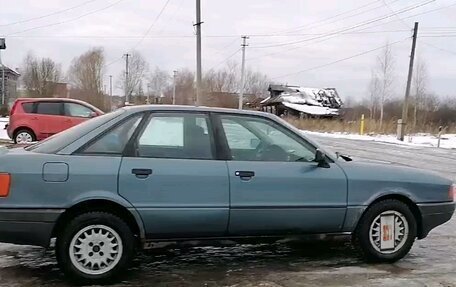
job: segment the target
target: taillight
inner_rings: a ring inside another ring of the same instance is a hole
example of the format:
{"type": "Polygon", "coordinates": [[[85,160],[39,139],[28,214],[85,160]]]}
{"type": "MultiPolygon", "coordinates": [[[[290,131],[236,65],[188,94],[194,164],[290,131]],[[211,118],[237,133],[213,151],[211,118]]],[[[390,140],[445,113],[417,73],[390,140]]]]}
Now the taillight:
{"type": "Polygon", "coordinates": [[[11,182],[11,175],[7,173],[0,173],[0,197],[7,197],[9,194],[11,182]]]}
{"type": "Polygon", "coordinates": [[[449,192],[449,196],[450,200],[455,201],[456,199],[456,184],[452,184],[454,185],[450,186],[449,192]]]}

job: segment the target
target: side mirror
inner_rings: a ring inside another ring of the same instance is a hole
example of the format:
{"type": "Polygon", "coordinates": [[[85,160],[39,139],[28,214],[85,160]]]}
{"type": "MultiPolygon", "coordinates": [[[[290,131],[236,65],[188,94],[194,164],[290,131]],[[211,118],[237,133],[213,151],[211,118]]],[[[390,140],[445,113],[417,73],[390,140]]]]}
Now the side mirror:
{"type": "Polygon", "coordinates": [[[331,167],[330,166],[327,160],[326,154],[320,150],[318,149],[317,148],[314,161],[318,163],[318,167],[327,168],[331,167]]]}
{"type": "Polygon", "coordinates": [[[93,118],[98,116],[99,115],[95,112],[91,112],[89,115],[89,118],[93,118]]]}

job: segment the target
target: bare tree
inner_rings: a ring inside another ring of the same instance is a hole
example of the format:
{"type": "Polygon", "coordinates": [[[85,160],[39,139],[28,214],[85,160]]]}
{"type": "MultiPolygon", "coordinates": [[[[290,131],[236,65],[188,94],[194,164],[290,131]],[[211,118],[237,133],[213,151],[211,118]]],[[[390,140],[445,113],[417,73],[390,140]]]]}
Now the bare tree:
{"type": "Polygon", "coordinates": [[[167,71],[163,70],[158,67],[155,67],[154,71],[149,75],[148,82],[148,88],[149,92],[151,92],[154,97],[160,97],[164,92],[170,85],[171,76],[170,75],[167,71]]]}
{"type": "Polygon", "coordinates": [[[119,87],[124,91],[130,96],[131,96],[133,92],[137,90],[139,85],[145,77],[148,70],[148,63],[140,53],[136,51],[133,51],[129,59],[128,72],[128,77],[125,81],[126,75],[125,70],[122,71],[119,77],[120,82],[119,83],[119,87]]]}
{"type": "Polygon", "coordinates": [[[371,119],[374,119],[377,112],[378,104],[379,106],[379,101],[381,94],[381,84],[379,79],[377,75],[373,69],[371,72],[371,77],[368,88],[369,95],[368,104],[371,119]]]}
{"type": "Polygon", "coordinates": [[[418,57],[415,67],[415,70],[413,76],[414,107],[413,114],[413,128],[416,127],[418,115],[418,111],[424,111],[427,102],[426,97],[426,89],[428,77],[427,72],[427,66],[424,60],[420,57],[418,57]]]}
{"type": "Polygon", "coordinates": [[[264,95],[268,93],[268,88],[271,81],[268,77],[267,75],[263,74],[260,72],[256,72],[249,70],[247,70],[245,78],[245,83],[244,90],[246,94],[249,94],[255,97],[261,97],[264,95]]]}
{"type": "Polygon", "coordinates": [[[74,92],[75,96],[77,93],[79,98],[88,102],[102,109],[109,109],[105,96],[103,92],[103,82],[102,82],[104,71],[104,64],[105,60],[103,48],[93,48],[78,57],[74,58],[69,69],[69,77],[73,85],[80,91],[74,92]]]}
{"type": "Polygon", "coordinates": [[[395,61],[392,52],[391,46],[388,42],[387,44],[381,53],[377,58],[378,72],[378,77],[380,81],[380,90],[381,90],[379,102],[380,114],[380,128],[382,127],[384,116],[384,107],[387,100],[391,98],[393,92],[394,76],[394,71],[395,61]]]}
{"type": "Polygon", "coordinates": [[[38,59],[33,54],[29,53],[24,60],[22,71],[22,80],[25,87],[29,96],[34,97],[53,97],[54,95],[56,84],[60,81],[61,77],[61,70],[60,65],[56,64],[52,59],[48,58],[38,59]]]}
{"type": "Polygon", "coordinates": [[[190,105],[194,104],[196,99],[195,86],[194,82],[195,80],[195,73],[187,69],[182,70],[178,71],[176,79],[176,104],[190,105]]]}

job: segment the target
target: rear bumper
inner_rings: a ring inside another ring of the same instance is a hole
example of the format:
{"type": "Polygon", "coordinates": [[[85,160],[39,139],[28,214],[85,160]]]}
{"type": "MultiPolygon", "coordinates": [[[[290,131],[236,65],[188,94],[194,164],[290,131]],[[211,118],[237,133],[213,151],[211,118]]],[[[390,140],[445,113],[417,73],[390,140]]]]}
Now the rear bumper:
{"type": "Polygon", "coordinates": [[[0,209],[0,242],[24,245],[32,245],[48,247],[54,226],[60,214],[64,213],[64,209],[0,209]]]}
{"type": "Polygon", "coordinates": [[[8,137],[12,139],[13,136],[12,131],[9,127],[11,125],[7,124],[6,124],[4,128],[7,132],[8,137]]]}
{"type": "Polygon", "coordinates": [[[450,220],[455,210],[455,202],[447,202],[445,203],[422,204],[418,204],[418,207],[421,213],[422,217],[421,226],[421,231],[419,235],[418,233],[418,238],[421,239],[426,237],[432,229],[450,220]]]}

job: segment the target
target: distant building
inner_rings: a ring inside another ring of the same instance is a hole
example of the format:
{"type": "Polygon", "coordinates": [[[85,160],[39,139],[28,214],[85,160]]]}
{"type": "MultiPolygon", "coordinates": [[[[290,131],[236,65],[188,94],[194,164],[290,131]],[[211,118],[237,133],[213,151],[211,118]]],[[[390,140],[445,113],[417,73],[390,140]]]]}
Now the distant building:
{"type": "MultiPolygon", "coordinates": [[[[5,80],[4,78],[5,86],[5,103],[11,106],[11,105],[17,97],[18,77],[19,79],[20,74],[14,70],[11,69],[4,65],[3,64],[5,80]]],[[[0,98],[2,94],[2,68],[0,65],[0,98]]],[[[0,100],[1,102],[1,97],[0,100]]]]}
{"type": "Polygon", "coordinates": [[[318,118],[333,118],[341,116],[340,111],[343,105],[342,101],[335,88],[309,88],[297,86],[279,85],[270,85],[269,90],[270,96],[262,101],[261,102],[261,109],[264,111],[270,112],[280,116],[285,115],[318,118]]]}

